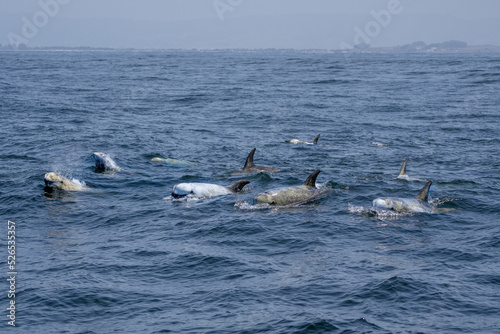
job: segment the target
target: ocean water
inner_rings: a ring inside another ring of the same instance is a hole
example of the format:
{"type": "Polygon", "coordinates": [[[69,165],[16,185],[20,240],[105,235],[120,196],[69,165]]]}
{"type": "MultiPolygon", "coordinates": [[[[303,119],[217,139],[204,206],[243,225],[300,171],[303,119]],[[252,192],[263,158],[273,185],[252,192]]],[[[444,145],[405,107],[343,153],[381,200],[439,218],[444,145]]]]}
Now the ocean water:
{"type": "Polygon", "coordinates": [[[1,121],[0,162],[1,261],[0,332],[29,333],[500,333],[500,56],[496,54],[344,54],[284,52],[0,52],[0,109],[1,121]],[[321,169],[317,183],[332,190],[325,198],[296,207],[266,208],[255,206],[252,199],[261,191],[300,184],[316,169],[321,169]],[[397,214],[371,211],[372,200],[380,196],[415,197],[426,182],[420,180],[433,180],[431,202],[443,211],[436,214],[397,214]],[[200,201],[178,201],[168,198],[175,183],[200,182],[228,185],[244,177],[251,182],[241,194],[200,201]],[[16,223],[16,329],[8,324],[7,221],[16,223]],[[85,184],[84,192],[46,191],[43,174],[52,171],[85,184]],[[282,172],[237,175],[251,149],[256,147],[255,164],[280,168],[282,172]],[[96,173],[92,153],[97,151],[108,153],[124,171],[113,173],[96,173]],[[155,157],[179,159],[191,162],[186,167],[151,161],[155,157]],[[407,175],[419,180],[396,179],[403,159],[408,158],[407,175]],[[293,145],[284,142],[293,138],[311,142],[320,133],[318,145],[293,145]]]}

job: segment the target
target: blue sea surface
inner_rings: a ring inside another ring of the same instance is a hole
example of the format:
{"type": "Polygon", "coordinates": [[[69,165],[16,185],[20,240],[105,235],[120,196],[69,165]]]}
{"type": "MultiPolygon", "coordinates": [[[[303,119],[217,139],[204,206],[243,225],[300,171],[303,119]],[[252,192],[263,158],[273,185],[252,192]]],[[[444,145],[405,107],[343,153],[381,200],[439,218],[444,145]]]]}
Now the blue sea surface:
{"type": "Polygon", "coordinates": [[[498,54],[350,54],[260,51],[256,52],[0,52],[0,210],[4,228],[0,229],[1,332],[42,333],[500,333],[500,58],[498,54]],[[253,204],[253,199],[261,191],[300,184],[316,169],[322,170],[316,182],[332,191],[325,198],[298,206],[264,209],[253,204]],[[431,202],[442,211],[435,214],[398,214],[372,211],[372,200],[381,196],[414,198],[425,184],[432,179],[431,202]],[[177,201],[170,198],[173,185],[183,182],[200,182],[227,185],[244,178],[251,182],[242,193],[202,201],[177,201]],[[7,220],[16,223],[16,329],[8,325],[7,220]],[[85,183],[85,191],[47,191],[43,179],[48,171],[85,183]],[[108,153],[124,171],[113,173],[96,173],[92,153],[97,151],[108,153]],[[255,147],[255,164],[280,168],[282,172],[235,175],[255,147]],[[153,157],[172,158],[192,162],[185,166],[150,161],[153,157]],[[407,174],[417,180],[396,179],[403,160],[408,159],[407,174]],[[320,133],[318,145],[287,144],[293,137],[310,143],[320,133]]]}

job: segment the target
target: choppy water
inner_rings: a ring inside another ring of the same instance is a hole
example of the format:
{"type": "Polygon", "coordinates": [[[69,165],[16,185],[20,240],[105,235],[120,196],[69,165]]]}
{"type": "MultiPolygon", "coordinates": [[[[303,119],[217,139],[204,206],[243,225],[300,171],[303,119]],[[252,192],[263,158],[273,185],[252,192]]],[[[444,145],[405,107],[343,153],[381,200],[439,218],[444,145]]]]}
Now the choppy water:
{"type": "MultiPolygon", "coordinates": [[[[25,333],[495,333],[500,332],[500,152],[500,57],[496,55],[394,55],[354,54],[347,60],[343,55],[300,53],[240,53],[4,52],[0,54],[0,113],[2,117],[0,149],[0,207],[5,227],[0,234],[2,278],[7,271],[7,219],[16,222],[17,259],[16,330],[25,333]],[[450,212],[440,214],[376,215],[370,213],[372,199],[382,196],[414,197],[425,183],[395,179],[403,159],[408,158],[408,176],[433,180],[432,202],[450,212]],[[322,169],[317,182],[334,190],[327,198],[292,209],[257,209],[251,199],[260,191],[301,184],[314,169],[322,169]],[[168,200],[173,185],[182,182],[204,182],[228,185],[243,177],[252,182],[244,193],[196,203],[168,200]],[[45,192],[43,175],[51,170],[86,183],[86,192],[45,192]],[[230,175],[242,168],[249,151],[256,146],[255,164],[284,169],[274,174],[230,175]],[[112,174],[94,172],[93,151],[108,152],[125,171],[112,174]],[[150,161],[154,157],[181,159],[195,163],[184,167],[150,161]],[[291,145],[284,142],[293,138],[310,141],[321,134],[318,145],[291,145]]],[[[3,278],[0,309],[8,307],[7,284],[3,278]]],[[[9,329],[4,310],[0,330],[9,329]]]]}

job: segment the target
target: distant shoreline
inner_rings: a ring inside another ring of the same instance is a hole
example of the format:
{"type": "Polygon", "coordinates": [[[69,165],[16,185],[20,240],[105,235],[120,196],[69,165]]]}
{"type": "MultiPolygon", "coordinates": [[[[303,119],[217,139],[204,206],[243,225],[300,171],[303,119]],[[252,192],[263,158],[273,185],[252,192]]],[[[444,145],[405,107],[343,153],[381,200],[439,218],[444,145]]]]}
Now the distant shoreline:
{"type": "Polygon", "coordinates": [[[0,52],[93,52],[169,52],[173,53],[194,52],[279,52],[322,53],[347,54],[367,53],[378,54],[398,53],[399,54],[425,54],[452,53],[463,54],[486,53],[500,53],[500,46],[488,45],[482,45],[478,46],[469,46],[458,48],[445,48],[435,47],[424,49],[409,49],[401,46],[393,47],[375,47],[357,48],[345,50],[331,49],[311,49],[265,48],[258,48],[254,49],[240,48],[208,49],[157,49],[117,48],[75,47],[32,47],[16,48],[0,47],[0,52]]]}

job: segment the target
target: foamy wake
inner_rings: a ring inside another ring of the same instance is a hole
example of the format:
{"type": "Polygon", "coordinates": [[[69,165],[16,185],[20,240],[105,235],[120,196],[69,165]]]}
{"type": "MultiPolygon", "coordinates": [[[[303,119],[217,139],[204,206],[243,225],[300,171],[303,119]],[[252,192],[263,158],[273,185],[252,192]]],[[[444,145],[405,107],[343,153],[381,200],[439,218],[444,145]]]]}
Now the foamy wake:
{"type": "Polygon", "coordinates": [[[168,201],[174,203],[195,204],[198,205],[198,204],[202,204],[211,203],[217,200],[222,196],[206,198],[208,197],[197,197],[187,196],[179,198],[174,198],[174,197],[170,195],[171,196],[164,197],[163,200],[168,201]]]}
{"type": "Polygon", "coordinates": [[[84,181],[81,181],[77,179],[73,178],[70,181],[77,185],[83,190],[85,190],[89,189],[84,181]]]}
{"type": "Polygon", "coordinates": [[[457,201],[462,200],[460,199],[445,197],[444,197],[442,198],[430,199],[429,201],[432,205],[437,206],[445,204],[445,203],[457,201]]]}
{"type": "Polygon", "coordinates": [[[405,212],[398,212],[390,210],[385,210],[372,207],[355,206],[349,203],[348,206],[348,211],[353,214],[357,214],[365,216],[384,218],[397,218],[411,216],[415,213],[405,212]]]}
{"type": "Polygon", "coordinates": [[[188,196],[183,197],[179,198],[174,198],[174,197],[170,195],[162,199],[173,202],[197,202],[202,200],[205,198],[203,198],[188,196]]]}
{"type": "Polygon", "coordinates": [[[266,203],[256,204],[251,204],[251,203],[244,200],[238,200],[233,206],[237,208],[246,211],[252,211],[268,209],[272,208],[274,207],[266,203]]]}
{"type": "Polygon", "coordinates": [[[329,181],[325,181],[327,182],[320,183],[316,183],[316,188],[324,190],[322,189],[331,189],[328,185],[329,181]]]}
{"type": "Polygon", "coordinates": [[[357,214],[368,213],[369,211],[370,210],[362,206],[355,206],[349,203],[348,204],[348,210],[350,213],[357,214]]]}

